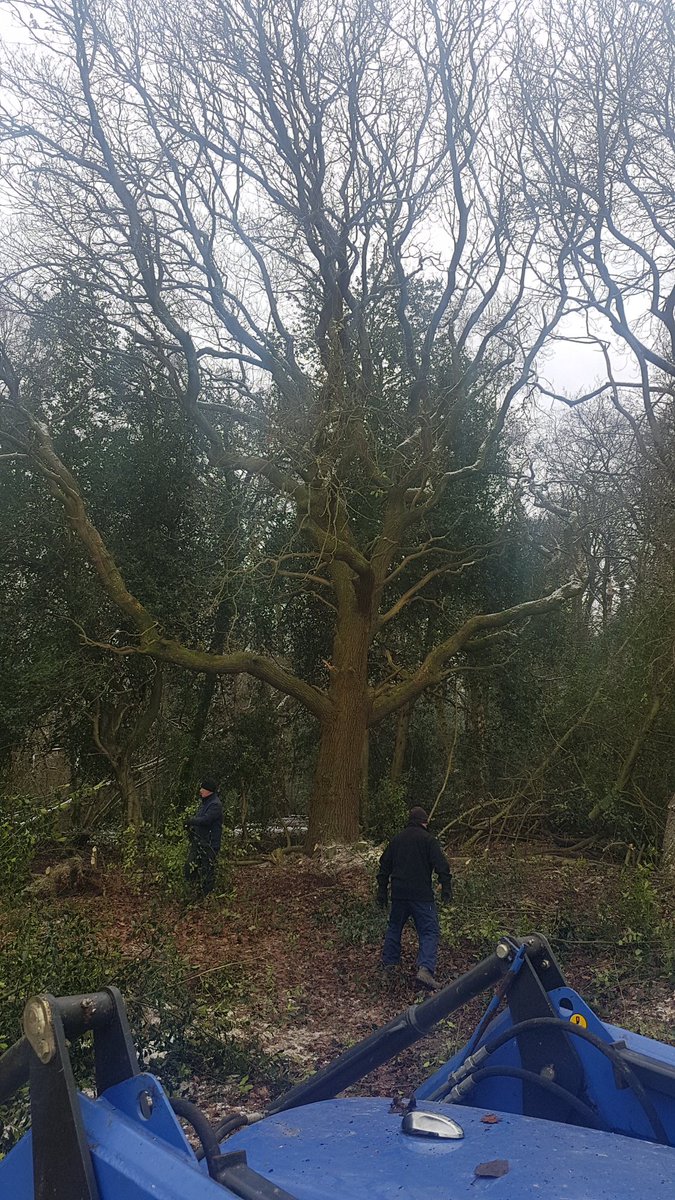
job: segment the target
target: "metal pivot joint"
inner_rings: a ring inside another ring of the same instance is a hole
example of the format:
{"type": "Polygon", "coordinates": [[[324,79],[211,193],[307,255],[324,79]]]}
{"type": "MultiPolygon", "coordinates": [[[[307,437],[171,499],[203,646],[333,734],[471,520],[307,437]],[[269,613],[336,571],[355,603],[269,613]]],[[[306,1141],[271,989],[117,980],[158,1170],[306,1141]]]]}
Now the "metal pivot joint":
{"type": "Polygon", "coordinates": [[[50,1062],[56,1053],[56,1041],[49,996],[35,996],[28,1001],[25,1007],[23,1017],[23,1027],[25,1036],[31,1048],[41,1063],[45,1065],[50,1062]]]}
{"type": "Polygon", "coordinates": [[[34,1200],[100,1200],[67,1044],[89,1031],[93,1031],[96,1088],[98,1094],[140,1072],[121,995],[116,988],[110,987],[96,994],[58,998],[48,994],[31,997],[25,1006],[23,1020],[24,1038],[17,1046],[15,1055],[18,1064],[12,1081],[16,1086],[30,1082],[34,1200]]]}

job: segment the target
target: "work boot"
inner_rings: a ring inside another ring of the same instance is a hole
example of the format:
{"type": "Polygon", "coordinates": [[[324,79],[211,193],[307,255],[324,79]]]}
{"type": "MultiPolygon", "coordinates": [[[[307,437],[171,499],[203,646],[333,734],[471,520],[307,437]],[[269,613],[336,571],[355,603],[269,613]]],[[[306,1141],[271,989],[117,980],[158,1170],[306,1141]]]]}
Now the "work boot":
{"type": "Polygon", "coordinates": [[[416,977],[416,981],[426,989],[434,991],[439,990],[441,985],[437,982],[430,970],[423,966],[418,969],[416,977]]]}

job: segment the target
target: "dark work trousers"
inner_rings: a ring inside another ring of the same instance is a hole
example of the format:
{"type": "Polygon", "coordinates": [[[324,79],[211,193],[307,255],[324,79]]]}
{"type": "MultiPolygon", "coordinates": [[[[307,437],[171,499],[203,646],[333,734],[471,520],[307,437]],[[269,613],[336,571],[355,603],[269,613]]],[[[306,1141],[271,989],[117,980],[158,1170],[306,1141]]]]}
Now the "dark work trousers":
{"type": "Polygon", "coordinates": [[[440,934],[439,922],[435,902],[401,900],[393,900],[382,951],[382,964],[386,966],[399,963],[401,954],[401,936],[405,925],[409,918],[413,920],[419,940],[419,950],[417,960],[418,967],[426,967],[433,976],[435,972],[440,934]]]}
{"type": "Polygon", "coordinates": [[[187,883],[198,886],[204,896],[213,891],[215,880],[216,852],[212,847],[193,841],[190,845],[184,869],[184,876],[187,883]]]}

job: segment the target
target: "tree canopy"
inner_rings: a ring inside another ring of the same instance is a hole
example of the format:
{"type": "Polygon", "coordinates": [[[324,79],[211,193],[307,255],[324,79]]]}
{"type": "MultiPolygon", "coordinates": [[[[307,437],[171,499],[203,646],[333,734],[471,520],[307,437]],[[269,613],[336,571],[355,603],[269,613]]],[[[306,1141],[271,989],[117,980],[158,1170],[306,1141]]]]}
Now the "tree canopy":
{"type": "MultiPolygon", "coordinates": [[[[651,584],[652,538],[669,539],[662,520],[645,510],[646,478],[671,479],[674,278],[666,209],[672,201],[672,52],[664,6],[619,0],[513,9],[476,0],[423,0],[410,6],[352,0],[325,8],[309,0],[209,0],[200,7],[38,0],[18,9],[25,42],[6,56],[0,129],[4,173],[16,215],[5,248],[0,428],[5,488],[32,498],[25,517],[28,543],[51,537],[56,503],[66,517],[69,595],[59,601],[98,666],[118,673],[90,710],[95,746],[120,772],[162,707],[162,678],[188,672],[206,677],[184,753],[194,763],[218,679],[244,676],[286,697],[317,722],[317,761],[309,808],[309,841],[357,836],[369,774],[369,734],[398,720],[401,737],[416,703],[451,705],[455,732],[474,733],[474,789],[513,806],[531,783],[504,786],[496,766],[510,737],[533,754],[523,723],[551,711],[567,730],[563,692],[595,657],[603,637],[610,654],[665,588],[651,584]],[[546,351],[581,318],[605,375],[574,396],[546,380],[546,351]],[[553,662],[567,680],[543,691],[535,678],[553,662]],[[556,396],[573,414],[549,433],[556,396]],[[616,368],[619,341],[635,363],[623,379],[616,368]],[[501,736],[488,748],[486,705],[501,736]]],[[[648,673],[658,719],[668,675],[657,654],[648,673]]],[[[13,605],[33,576],[14,551],[13,605]]],[[[648,717],[633,710],[633,744],[648,717]]],[[[623,795],[633,768],[615,775],[623,795]]]]}

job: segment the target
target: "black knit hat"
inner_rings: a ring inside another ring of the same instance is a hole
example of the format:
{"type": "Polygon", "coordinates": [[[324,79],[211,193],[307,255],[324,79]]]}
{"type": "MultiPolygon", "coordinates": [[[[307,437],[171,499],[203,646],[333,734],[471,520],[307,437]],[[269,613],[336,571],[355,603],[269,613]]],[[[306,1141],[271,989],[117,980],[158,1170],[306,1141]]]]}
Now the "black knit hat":
{"type": "Polygon", "coordinates": [[[214,777],[206,776],[201,781],[200,788],[211,793],[214,793],[218,791],[218,783],[214,777]]]}
{"type": "Polygon", "coordinates": [[[409,817],[409,824],[420,826],[427,824],[429,820],[429,817],[425,809],[419,806],[415,806],[410,810],[409,817]]]}

